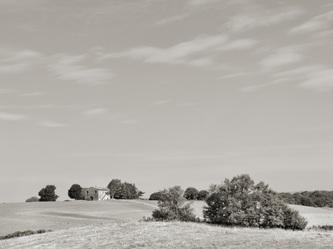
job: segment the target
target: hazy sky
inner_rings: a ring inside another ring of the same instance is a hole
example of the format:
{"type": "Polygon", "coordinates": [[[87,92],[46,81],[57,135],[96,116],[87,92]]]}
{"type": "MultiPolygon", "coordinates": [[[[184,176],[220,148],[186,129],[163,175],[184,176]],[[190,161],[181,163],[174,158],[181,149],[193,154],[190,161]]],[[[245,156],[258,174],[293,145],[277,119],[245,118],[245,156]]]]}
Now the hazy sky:
{"type": "Polygon", "coordinates": [[[291,191],[313,189],[333,189],[333,5],[331,0],[268,0],[173,0],[26,0],[0,0],[0,201],[22,201],[38,192],[45,184],[55,184],[62,199],[67,198],[67,190],[73,182],[86,186],[105,186],[113,177],[136,183],[146,194],[173,185],[192,186],[203,188],[240,173],[248,173],[257,180],[263,180],[279,191],[291,191]]]}

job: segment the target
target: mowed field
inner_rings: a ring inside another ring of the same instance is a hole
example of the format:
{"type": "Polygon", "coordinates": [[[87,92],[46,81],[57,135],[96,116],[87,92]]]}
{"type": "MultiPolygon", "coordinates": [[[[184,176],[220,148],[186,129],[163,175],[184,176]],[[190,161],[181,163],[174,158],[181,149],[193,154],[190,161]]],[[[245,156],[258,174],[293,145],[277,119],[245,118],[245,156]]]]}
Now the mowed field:
{"type": "MultiPolygon", "coordinates": [[[[0,234],[3,235],[14,231],[30,229],[52,229],[54,232],[0,241],[0,248],[12,248],[16,249],[27,248],[37,249],[44,248],[129,248],[211,248],[270,248],[289,249],[300,248],[304,249],[311,248],[333,248],[333,232],[306,231],[302,232],[287,231],[275,229],[228,228],[204,224],[172,222],[168,223],[158,222],[147,222],[139,221],[144,216],[150,216],[157,202],[138,200],[112,200],[101,202],[89,202],[81,201],[46,203],[30,203],[0,204],[0,234]]],[[[301,212],[308,220],[310,225],[333,224],[333,210],[293,206],[301,212]]],[[[194,202],[193,206],[197,215],[201,215],[202,202],[194,202]]]]}

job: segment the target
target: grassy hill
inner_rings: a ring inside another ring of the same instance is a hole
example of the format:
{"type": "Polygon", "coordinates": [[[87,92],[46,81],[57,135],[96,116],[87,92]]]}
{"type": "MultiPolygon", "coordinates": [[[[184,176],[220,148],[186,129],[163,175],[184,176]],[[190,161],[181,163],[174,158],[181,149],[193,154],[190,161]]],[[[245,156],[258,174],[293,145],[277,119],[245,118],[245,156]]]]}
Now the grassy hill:
{"type": "MultiPolygon", "coordinates": [[[[143,248],[219,248],[223,247],[228,248],[294,248],[329,248],[333,243],[333,232],[315,232],[311,231],[299,232],[285,231],[277,229],[271,230],[240,228],[226,228],[204,224],[184,223],[175,222],[171,223],[138,222],[144,216],[150,216],[157,202],[138,200],[110,200],[112,201],[96,202],[79,201],[67,202],[39,203],[22,203],[0,204],[0,235],[25,230],[50,229],[54,231],[49,233],[0,241],[0,248],[33,248],[143,248]]],[[[297,206],[292,206],[308,219],[310,225],[316,225],[333,224],[333,209],[316,208],[297,206]]],[[[203,202],[193,202],[196,215],[201,215],[203,202]]]]}
{"type": "Polygon", "coordinates": [[[303,232],[294,232],[275,229],[271,230],[240,228],[227,228],[203,224],[171,222],[170,223],[154,222],[115,222],[102,225],[93,225],[48,233],[41,235],[36,235],[7,240],[0,242],[0,248],[8,248],[19,249],[27,248],[31,249],[50,248],[69,249],[82,248],[146,248],[173,249],[177,248],[186,249],[203,248],[207,249],[212,248],[236,248],[240,249],[244,248],[296,249],[296,248],[309,249],[331,248],[333,241],[333,233],[303,232]]]}

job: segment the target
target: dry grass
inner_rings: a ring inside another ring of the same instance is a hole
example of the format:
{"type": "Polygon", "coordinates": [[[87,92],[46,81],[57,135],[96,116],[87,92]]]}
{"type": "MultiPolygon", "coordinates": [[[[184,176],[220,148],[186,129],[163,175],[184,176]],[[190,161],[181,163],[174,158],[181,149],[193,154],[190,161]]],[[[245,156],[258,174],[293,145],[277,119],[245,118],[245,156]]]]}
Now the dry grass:
{"type": "Polygon", "coordinates": [[[87,248],[149,248],[172,249],[179,248],[184,249],[189,248],[193,249],[198,248],[227,248],[250,249],[248,248],[277,249],[309,249],[332,248],[333,242],[333,233],[317,232],[296,232],[280,230],[276,229],[272,230],[266,230],[242,228],[226,228],[204,224],[172,222],[168,223],[154,222],[120,222],[101,225],[94,225],[48,233],[41,235],[37,235],[4,241],[0,243],[0,248],[6,248],[19,249],[24,248],[35,249],[45,248],[49,249],[54,248],[64,249],[87,248]]]}
{"type": "MultiPolygon", "coordinates": [[[[333,232],[313,231],[297,232],[278,230],[279,229],[269,230],[239,228],[226,228],[204,224],[186,223],[172,223],[138,222],[143,216],[150,216],[157,202],[143,201],[113,201],[93,202],[78,201],[72,202],[0,204],[0,235],[21,230],[51,229],[55,231],[50,233],[0,241],[0,248],[6,249],[11,248],[15,249],[26,248],[37,249],[96,248],[173,248],[179,248],[183,249],[190,248],[244,248],[249,249],[256,248],[269,249],[324,248],[331,249],[333,244],[333,232]]],[[[333,209],[310,208],[298,206],[293,207],[298,210],[308,219],[310,225],[333,225],[333,209]]],[[[203,202],[194,202],[193,206],[197,215],[201,215],[203,202]]]]}

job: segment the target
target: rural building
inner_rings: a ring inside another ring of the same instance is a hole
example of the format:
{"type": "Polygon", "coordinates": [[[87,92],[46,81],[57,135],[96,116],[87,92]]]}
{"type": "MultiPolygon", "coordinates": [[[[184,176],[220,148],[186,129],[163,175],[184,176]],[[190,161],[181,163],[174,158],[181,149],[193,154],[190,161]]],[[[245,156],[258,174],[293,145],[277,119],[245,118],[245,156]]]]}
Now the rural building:
{"type": "Polygon", "coordinates": [[[87,188],[82,188],[81,193],[82,196],[84,200],[95,200],[97,201],[102,200],[106,200],[110,199],[110,196],[109,189],[105,188],[94,187],[91,187],[87,188]]]}

